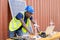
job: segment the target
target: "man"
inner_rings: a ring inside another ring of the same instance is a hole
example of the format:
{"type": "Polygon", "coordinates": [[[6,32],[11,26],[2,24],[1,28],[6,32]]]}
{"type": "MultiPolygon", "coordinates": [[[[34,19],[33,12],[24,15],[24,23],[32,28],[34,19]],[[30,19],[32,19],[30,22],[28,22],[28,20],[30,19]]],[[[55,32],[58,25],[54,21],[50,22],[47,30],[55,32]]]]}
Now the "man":
{"type": "Polygon", "coordinates": [[[14,16],[10,22],[9,27],[9,35],[10,39],[12,37],[14,37],[14,33],[15,33],[19,36],[23,36],[22,35],[27,33],[27,32],[31,34],[33,34],[33,31],[32,33],[30,29],[29,31],[29,27],[28,29],[30,22],[30,21],[35,25],[33,26],[37,26],[37,25],[34,21],[32,16],[34,13],[33,14],[34,10],[31,6],[27,6],[25,10],[27,11],[23,13],[18,13],[15,17],[14,16]]]}

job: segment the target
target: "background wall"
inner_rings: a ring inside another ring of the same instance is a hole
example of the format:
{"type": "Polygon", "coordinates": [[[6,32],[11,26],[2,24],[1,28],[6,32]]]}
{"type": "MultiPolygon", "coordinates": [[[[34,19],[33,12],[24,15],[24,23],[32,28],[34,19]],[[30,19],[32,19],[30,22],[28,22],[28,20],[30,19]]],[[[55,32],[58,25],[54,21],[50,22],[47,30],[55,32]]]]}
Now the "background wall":
{"type": "MultiPolygon", "coordinates": [[[[27,5],[32,5],[34,7],[35,11],[34,13],[36,13],[32,16],[34,16],[35,21],[37,21],[37,22],[40,26],[40,30],[43,30],[44,31],[49,24],[50,20],[52,19],[53,20],[56,27],[55,26],[55,30],[60,31],[60,21],[59,23],[60,17],[60,7],[59,3],[60,5],[60,0],[25,0],[27,1],[27,5]]],[[[0,40],[4,40],[8,38],[8,23],[9,23],[11,19],[11,15],[10,10],[8,4],[8,0],[0,0],[0,40]]]]}
{"type": "Polygon", "coordinates": [[[8,36],[8,1],[6,0],[0,0],[0,40],[5,40],[8,36]]]}
{"type": "Polygon", "coordinates": [[[44,31],[49,24],[51,20],[51,18],[54,23],[56,27],[55,26],[55,30],[60,31],[59,27],[60,29],[60,20],[59,22],[60,18],[60,0],[27,0],[27,5],[29,5],[33,6],[35,10],[35,14],[33,15],[35,19],[40,26],[40,30],[43,30],[44,31]]]}

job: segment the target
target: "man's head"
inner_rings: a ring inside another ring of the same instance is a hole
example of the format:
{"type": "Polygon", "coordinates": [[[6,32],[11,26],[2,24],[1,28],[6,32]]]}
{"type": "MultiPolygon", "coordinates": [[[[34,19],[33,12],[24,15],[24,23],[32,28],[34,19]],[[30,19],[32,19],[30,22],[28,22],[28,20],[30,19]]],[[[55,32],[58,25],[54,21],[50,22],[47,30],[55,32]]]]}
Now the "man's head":
{"type": "Polygon", "coordinates": [[[29,6],[28,6],[25,8],[26,12],[26,17],[30,17],[33,13],[34,11],[33,7],[29,6]]]}

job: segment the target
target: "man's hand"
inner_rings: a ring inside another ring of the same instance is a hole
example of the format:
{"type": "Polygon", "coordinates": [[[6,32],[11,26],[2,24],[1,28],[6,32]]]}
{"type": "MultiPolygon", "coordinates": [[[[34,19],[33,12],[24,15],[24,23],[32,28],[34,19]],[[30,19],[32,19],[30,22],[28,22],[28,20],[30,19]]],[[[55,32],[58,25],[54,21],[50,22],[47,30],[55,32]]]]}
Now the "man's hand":
{"type": "Polygon", "coordinates": [[[33,24],[35,25],[33,26],[38,28],[40,26],[36,24],[33,24]]]}
{"type": "Polygon", "coordinates": [[[38,33],[40,32],[39,27],[39,25],[35,24],[34,23],[34,28],[35,26],[38,33]]]}
{"type": "Polygon", "coordinates": [[[34,33],[32,32],[29,33],[32,35],[34,35],[34,33]]]}

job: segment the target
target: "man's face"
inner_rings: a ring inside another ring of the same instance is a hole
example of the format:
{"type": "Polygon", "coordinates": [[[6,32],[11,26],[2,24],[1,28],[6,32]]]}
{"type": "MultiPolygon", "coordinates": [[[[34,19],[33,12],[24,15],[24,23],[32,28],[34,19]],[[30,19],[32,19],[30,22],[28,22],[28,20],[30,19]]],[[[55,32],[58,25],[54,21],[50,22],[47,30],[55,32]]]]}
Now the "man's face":
{"type": "Polygon", "coordinates": [[[26,17],[29,18],[33,15],[29,12],[26,12],[26,17]]]}

